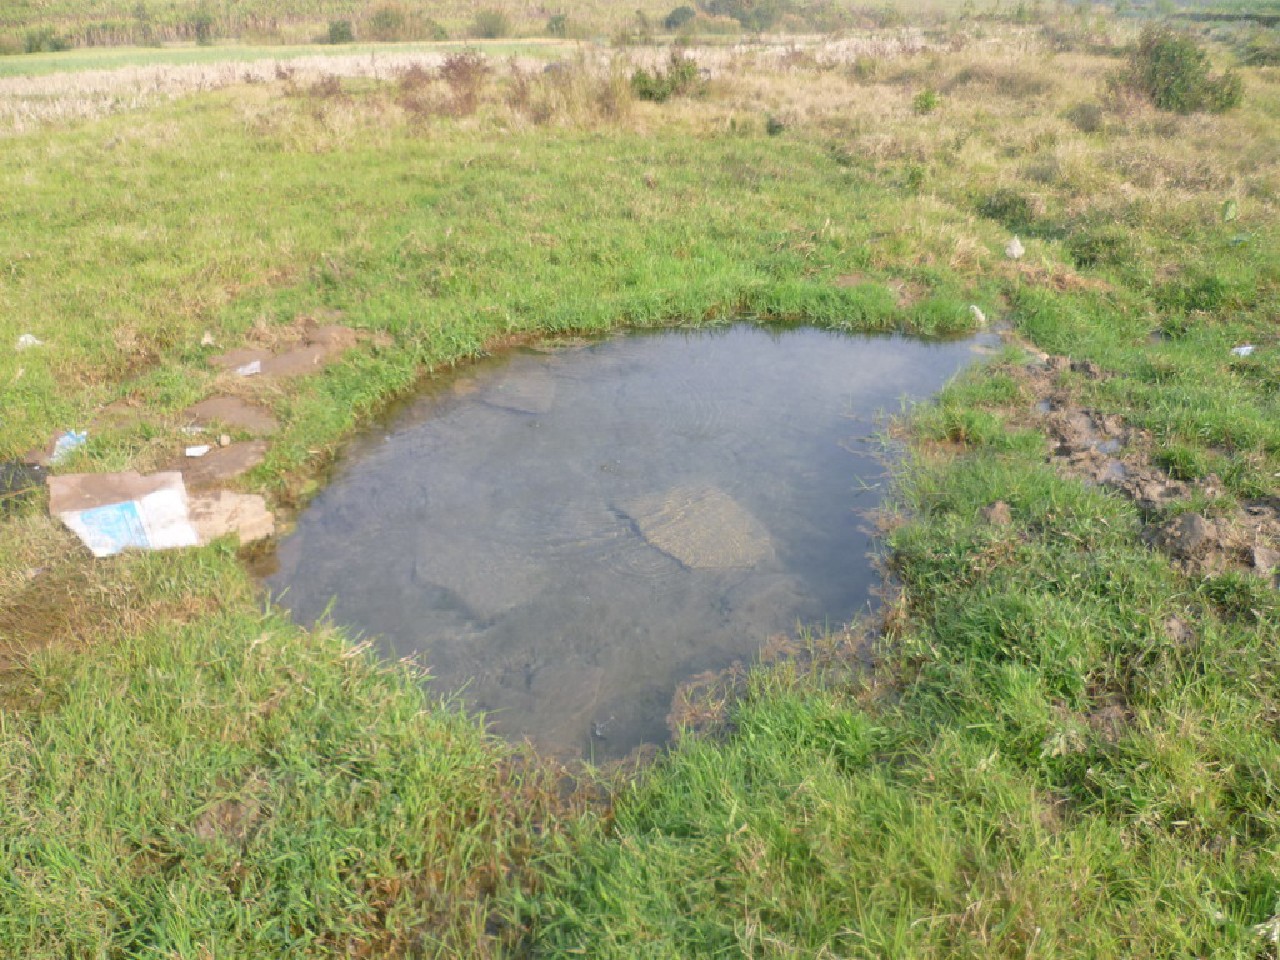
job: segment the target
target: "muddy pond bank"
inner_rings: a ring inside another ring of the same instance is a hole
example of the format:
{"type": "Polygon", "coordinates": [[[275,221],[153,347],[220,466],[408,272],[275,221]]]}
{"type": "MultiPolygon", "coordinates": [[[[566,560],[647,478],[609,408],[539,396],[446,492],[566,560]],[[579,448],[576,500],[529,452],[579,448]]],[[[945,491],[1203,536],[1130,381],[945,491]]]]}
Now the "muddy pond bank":
{"type": "Polygon", "coordinates": [[[751,659],[770,636],[845,623],[867,605],[877,579],[864,515],[883,497],[882,416],[930,395],[971,360],[978,340],[936,342],[741,325],[715,331],[633,334],[560,348],[518,350],[432,382],[422,396],[352,443],[328,484],[279,544],[267,582],[274,595],[304,624],[325,617],[372,639],[387,658],[411,657],[430,672],[432,688],[487,713],[496,731],[558,755],[607,760],[668,738],[667,717],[676,687],[691,676],[751,659]]]}

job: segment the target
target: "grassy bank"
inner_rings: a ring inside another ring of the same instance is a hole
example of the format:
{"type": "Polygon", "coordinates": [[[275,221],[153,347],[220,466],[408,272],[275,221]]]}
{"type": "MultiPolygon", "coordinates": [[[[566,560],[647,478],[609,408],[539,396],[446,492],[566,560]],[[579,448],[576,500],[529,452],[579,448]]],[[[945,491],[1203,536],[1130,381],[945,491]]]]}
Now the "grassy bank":
{"type": "Polygon", "coordinates": [[[755,674],[724,732],[682,745],[606,810],[562,797],[556,771],[483,737],[474,721],[428,703],[403,673],[376,667],[331,632],[305,633],[264,608],[231,545],[92,563],[34,500],[0,524],[0,634],[4,642],[0,736],[0,951],[20,956],[478,955],[703,956],[1255,956],[1270,948],[1280,886],[1275,859],[1275,590],[1227,556],[1220,568],[1147,537],[1188,512],[1228,526],[1275,499],[1280,460],[1275,318],[1280,307],[1276,77],[1250,71],[1244,108],[1223,116],[1176,118],[1104,91],[1116,56],[1051,51],[1022,35],[1006,47],[971,38],[949,53],[824,61],[822,52],[720,62],[700,98],[637,104],[619,67],[524,78],[498,66],[472,89],[434,77],[253,84],[6,139],[0,178],[0,460],[85,422],[101,424],[68,469],[156,468],[180,451],[179,410],[226,388],[267,405],[285,425],[265,463],[241,482],[285,509],[304,500],[345,436],[427,370],[524,335],[761,317],[861,329],[962,330],[972,302],[1072,368],[1013,348],[915,417],[890,542],[902,594],[889,607],[879,667],[868,676],[784,666],[755,674]],[[367,336],[342,362],[300,381],[232,385],[207,362],[220,349],[286,339],[302,317],[339,319],[367,336]],[[1081,482],[1083,463],[1058,454],[1060,418],[1079,411],[1121,418],[1128,466],[1179,486],[1157,504],[1081,482]],[[1028,247],[1017,263],[1002,254],[1012,230],[1028,247]],[[22,332],[45,346],[11,353],[22,332]]]}

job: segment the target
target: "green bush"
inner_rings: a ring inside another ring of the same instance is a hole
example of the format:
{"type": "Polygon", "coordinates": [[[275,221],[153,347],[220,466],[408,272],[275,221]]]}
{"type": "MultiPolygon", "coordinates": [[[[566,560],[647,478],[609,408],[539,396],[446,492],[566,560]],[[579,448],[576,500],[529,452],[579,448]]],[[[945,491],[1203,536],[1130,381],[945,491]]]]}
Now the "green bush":
{"type": "Polygon", "coordinates": [[[1014,232],[1028,233],[1036,220],[1032,203],[1027,197],[1015,190],[1007,188],[1000,188],[986,194],[977,202],[977,211],[981,216],[997,221],[1014,232]]]}
{"type": "Polygon", "coordinates": [[[792,5],[785,0],[701,0],[699,5],[703,11],[714,17],[726,17],[735,20],[748,30],[757,31],[767,30],[775,24],[783,14],[790,12],[792,5]]]}
{"type": "Polygon", "coordinates": [[[206,6],[202,4],[191,17],[190,22],[192,34],[197,44],[203,46],[212,45],[215,35],[215,23],[212,14],[206,6]]]}
{"type": "Polygon", "coordinates": [[[932,113],[940,104],[940,97],[938,93],[931,88],[926,88],[914,97],[912,103],[914,112],[919,115],[926,115],[932,113]]]}
{"type": "Polygon", "coordinates": [[[1159,109],[1185,114],[1198,111],[1222,112],[1240,105],[1243,94],[1243,84],[1238,74],[1228,71],[1219,76],[1210,76],[1208,55],[1190,36],[1163,26],[1145,28],[1131,56],[1126,81],[1129,86],[1151,101],[1159,109]]]}
{"type": "Polygon", "coordinates": [[[24,38],[24,52],[31,53],[61,52],[71,49],[72,44],[69,39],[58,35],[50,28],[46,27],[37,30],[29,31],[24,38]]]}
{"type": "Polygon", "coordinates": [[[701,83],[699,72],[696,62],[676,51],[672,51],[666,70],[656,69],[652,72],[644,68],[637,69],[631,78],[632,90],[639,99],[662,103],[674,96],[686,95],[697,90],[701,83]]]}
{"type": "Polygon", "coordinates": [[[351,22],[348,20],[336,20],[330,22],[328,28],[328,44],[342,44],[354,42],[354,35],[351,22]]]}
{"type": "Polygon", "coordinates": [[[1093,102],[1081,102],[1070,107],[1064,114],[1064,118],[1081,132],[1086,134],[1100,132],[1104,125],[1104,112],[1101,105],[1093,102]]]}
{"type": "Polygon", "coordinates": [[[554,14],[549,17],[547,22],[546,31],[549,36],[560,38],[565,38],[568,34],[568,15],[563,14],[554,14]]]}
{"type": "Polygon", "coordinates": [[[1215,274],[1201,272],[1192,274],[1180,280],[1166,284],[1156,291],[1156,301],[1161,308],[1171,311],[1189,312],[1215,312],[1229,305],[1233,298],[1233,291],[1227,282],[1215,274]]]}
{"type": "Polygon", "coordinates": [[[1066,241],[1066,250],[1075,265],[1082,268],[1108,265],[1113,266],[1120,265],[1133,260],[1136,254],[1131,236],[1121,227],[1112,225],[1093,228],[1083,228],[1071,234],[1066,241]]]}
{"type": "Polygon", "coordinates": [[[509,17],[504,11],[494,8],[478,11],[473,21],[471,28],[471,35],[476,38],[483,39],[496,39],[507,37],[511,32],[511,26],[509,17]]]}
{"type": "Polygon", "coordinates": [[[672,31],[677,31],[687,23],[696,18],[696,12],[691,6],[683,5],[675,8],[665,17],[663,22],[665,29],[672,31]]]}

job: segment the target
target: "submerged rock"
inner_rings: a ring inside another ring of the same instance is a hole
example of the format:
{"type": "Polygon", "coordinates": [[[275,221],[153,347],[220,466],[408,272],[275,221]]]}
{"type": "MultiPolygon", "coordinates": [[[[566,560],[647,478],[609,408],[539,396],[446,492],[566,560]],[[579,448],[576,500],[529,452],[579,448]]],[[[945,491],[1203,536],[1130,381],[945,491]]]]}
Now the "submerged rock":
{"type": "Polygon", "coordinates": [[[642,498],[622,504],[621,508],[651,545],[676,559],[689,568],[742,568],[754,566],[771,553],[772,547],[766,527],[722,490],[708,487],[678,487],[661,495],[642,498]]]}

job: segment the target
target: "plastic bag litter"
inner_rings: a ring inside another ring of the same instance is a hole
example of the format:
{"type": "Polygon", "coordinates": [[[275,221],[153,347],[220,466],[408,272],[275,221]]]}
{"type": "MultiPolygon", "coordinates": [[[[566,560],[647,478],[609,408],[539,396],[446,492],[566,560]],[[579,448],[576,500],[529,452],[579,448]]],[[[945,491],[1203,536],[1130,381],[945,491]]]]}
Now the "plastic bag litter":
{"type": "Polygon", "coordinates": [[[50,465],[56,465],[64,461],[76,450],[84,446],[88,440],[88,431],[66,431],[55,440],[49,460],[50,465]]]}
{"type": "Polygon", "coordinates": [[[242,377],[247,377],[257,375],[262,372],[262,363],[258,359],[251,362],[235,368],[235,373],[242,377]]]}
{"type": "Polygon", "coordinates": [[[19,352],[36,347],[42,346],[44,342],[31,334],[27,333],[20,336],[16,343],[15,350],[19,352]]]}
{"type": "Polygon", "coordinates": [[[1257,348],[1251,344],[1245,344],[1234,348],[1230,351],[1233,355],[1241,357],[1249,357],[1257,348]]]}
{"type": "Polygon", "coordinates": [[[1006,257],[1013,260],[1021,259],[1026,250],[1016,234],[1006,246],[1005,251],[1006,257]]]}

